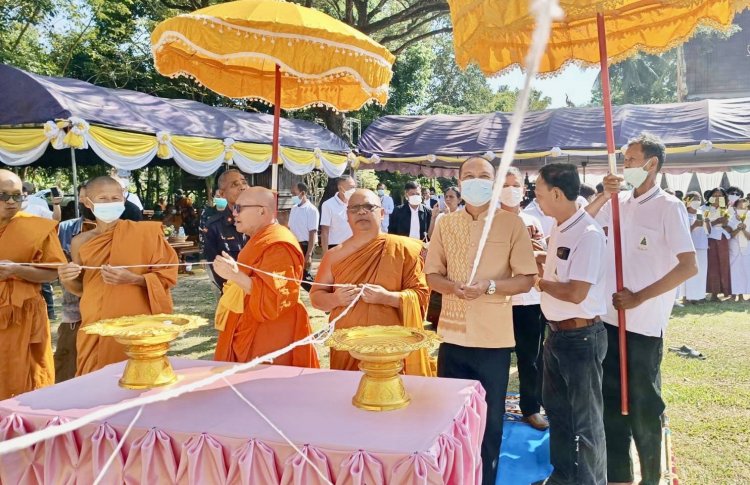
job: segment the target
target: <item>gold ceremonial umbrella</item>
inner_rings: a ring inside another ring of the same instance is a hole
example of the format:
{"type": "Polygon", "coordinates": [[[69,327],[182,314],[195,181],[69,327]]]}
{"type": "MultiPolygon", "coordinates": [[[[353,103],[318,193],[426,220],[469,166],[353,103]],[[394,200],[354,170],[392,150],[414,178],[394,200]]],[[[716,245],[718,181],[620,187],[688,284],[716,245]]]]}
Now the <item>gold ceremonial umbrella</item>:
{"type": "MultiPolygon", "coordinates": [[[[640,50],[652,53],[663,52],[687,40],[699,25],[709,25],[723,30],[730,26],[735,14],[750,6],[750,0],[558,0],[566,18],[553,24],[548,45],[540,64],[539,73],[555,72],[569,62],[575,62],[585,65],[600,65],[608,153],[611,173],[616,173],[614,138],[608,68],[608,60],[620,60],[640,50]]],[[[463,68],[473,62],[486,74],[493,75],[517,65],[522,65],[531,44],[535,20],[529,9],[532,0],[448,0],[454,29],[454,45],[458,64],[463,68]]],[[[619,316],[622,413],[628,414],[626,336],[625,313],[620,309],[619,316]]],[[[623,290],[618,196],[612,196],[617,291],[623,290]]]]}
{"type": "Polygon", "coordinates": [[[277,190],[278,164],[278,127],[281,109],[291,110],[315,106],[327,106],[339,111],[357,110],[369,102],[386,104],[394,57],[388,50],[357,30],[319,11],[279,0],[240,0],[215,5],[166,20],[158,25],[151,35],[152,49],[157,70],[168,77],[187,76],[219,94],[229,97],[259,100],[274,105],[274,133],[272,163],[272,189],[277,190]]]}

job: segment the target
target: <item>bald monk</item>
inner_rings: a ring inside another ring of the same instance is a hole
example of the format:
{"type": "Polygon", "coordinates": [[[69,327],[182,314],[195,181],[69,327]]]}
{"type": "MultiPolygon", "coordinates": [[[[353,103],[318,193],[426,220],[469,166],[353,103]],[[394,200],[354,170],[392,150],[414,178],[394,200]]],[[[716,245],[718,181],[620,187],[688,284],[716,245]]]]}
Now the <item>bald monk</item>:
{"type": "MultiPolygon", "coordinates": [[[[0,264],[0,400],[39,388],[54,384],[54,367],[52,355],[50,331],[46,303],[40,292],[40,284],[53,281],[57,276],[55,267],[5,266],[0,264]]],[[[0,170],[0,263],[47,263],[60,264],[65,262],[65,256],[56,235],[56,222],[20,212],[24,198],[22,194],[22,180],[9,170],[0,170]]]]}
{"type": "Polygon", "coordinates": [[[83,205],[92,211],[96,219],[96,228],[73,237],[70,248],[72,261],[58,269],[61,282],[68,291],[80,297],[81,326],[77,336],[77,355],[76,376],[83,375],[113,363],[126,360],[123,346],[112,338],[86,334],[84,329],[89,325],[103,319],[148,314],[172,313],[173,305],[170,290],[177,282],[177,267],[156,267],[118,268],[116,266],[176,264],[178,260],[176,253],[164,239],[161,224],[157,222],[136,222],[119,219],[125,208],[121,184],[108,176],[95,178],[86,184],[83,205]],[[81,266],[103,267],[101,269],[82,269],[81,266]]]}
{"type": "MultiPolygon", "coordinates": [[[[300,283],[273,277],[238,265],[225,251],[221,256],[216,257],[213,268],[217,275],[227,281],[217,312],[216,328],[220,331],[215,356],[216,361],[247,362],[254,358],[280,349],[311,334],[311,328],[307,311],[299,299],[300,283]]],[[[275,220],[276,198],[270,190],[260,187],[251,187],[242,192],[232,210],[237,230],[249,239],[237,258],[238,262],[260,270],[298,280],[303,278],[304,256],[293,233],[275,220]]],[[[312,344],[298,347],[274,360],[273,364],[303,367],[320,367],[316,352],[312,344]]]]}
{"type": "MultiPolygon", "coordinates": [[[[366,189],[357,189],[348,201],[347,216],[353,236],[342,244],[328,251],[322,259],[316,279],[316,283],[333,284],[348,284],[352,286],[335,288],[315,285],[310,293],[311,304],[316,308],[330,313],[331,320],[340,315],[360,291],[361,286],[365,287],[362,299],[337,323],[337,328],[374,325],[401,325],[421,329],[428,301],[428,289],[423,271],[423,261],[420,255],[422,248],[421,241],[400,236],[381,233],[381,224],[384,212],[377,195],[366,189]]],[[[413,353],[406,361],[405,373],[415,375],[434,375],[429,362],[427,351],[413,353]]],[[[332,349],[330,363],[331,369],[358,370],[358,361],[347,352],[336,351],[332,349]]]]}

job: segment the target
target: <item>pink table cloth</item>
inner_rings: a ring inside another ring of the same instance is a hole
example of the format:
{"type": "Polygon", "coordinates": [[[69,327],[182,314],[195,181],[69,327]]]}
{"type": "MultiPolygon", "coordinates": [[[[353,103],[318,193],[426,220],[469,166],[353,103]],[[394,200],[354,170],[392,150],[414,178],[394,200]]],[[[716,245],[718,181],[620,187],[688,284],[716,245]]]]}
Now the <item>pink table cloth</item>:
{"type": "MultiPolygon", "coordinates": [[[[412,400],[408,408],[387,412],[369,412],[355,408],[350,402],[362,374],[355,372],[304,369],[280,366],[263,366],[232,377],[228,380],[299,448],[322,473],[323,477],[224,382],[168,401],[146,406],[105,477],[105,484],[283,484],[306,485],[328,483],[352,485],[403,484],[472,484],[481,482],[480,447],[485,425],[486,408],[482,386],[475,381],[404,376],[404,381],[412,400]]],[[[92,484],[137,411],[131,410],[16,453],[0,456],[0,484],[92,484]]],[[[4,440],[84,415],[95,409],[156,391],[133,391],[120,388],[117,383],[124,366],[123,362],[72,380],[0,402],[0,440],[4,440]]],[[[181,383],[196,380],[225,367],[226,363],[171,359],[181,383]]]]}

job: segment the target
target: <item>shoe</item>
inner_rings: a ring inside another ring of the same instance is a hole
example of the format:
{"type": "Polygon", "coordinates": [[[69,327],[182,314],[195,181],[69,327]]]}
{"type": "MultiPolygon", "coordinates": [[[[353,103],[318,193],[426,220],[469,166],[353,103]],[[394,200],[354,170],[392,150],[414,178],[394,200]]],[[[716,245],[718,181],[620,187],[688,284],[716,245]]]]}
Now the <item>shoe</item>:
{"type": "Polygon", "coordinates": [[[540,431],[544,431],[549,428],[549,424],[546,418],[539,413],[536,413],[529,416],[523,417],[523,422],[525,422],[534,428],[540,431]]]}

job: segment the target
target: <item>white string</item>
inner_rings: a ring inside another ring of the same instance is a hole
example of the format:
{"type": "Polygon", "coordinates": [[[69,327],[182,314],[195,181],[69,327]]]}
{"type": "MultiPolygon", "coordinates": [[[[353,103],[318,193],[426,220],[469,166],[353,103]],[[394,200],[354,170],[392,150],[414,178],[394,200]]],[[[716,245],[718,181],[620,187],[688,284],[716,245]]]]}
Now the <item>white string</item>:
{"type": "Polygon", "coordinates": [[[226,370],[185,385],[166,389],[158,393],[139,397],[126,402],[122,402],[101,408],[79,418],[54,426],[45,428],[13,439],[0,442],[0,456],[23,449],[45,440],[71,432],[96,421],[100,421],[117,414],[137,407],[159,402],[163,402],[197,390],[215,383],[222,379],[253,368],[263,363],[268,362],[300,346],[324,343],[332,334],[336,325],[356,304],[364,293],[366,287],[362,287],[357,295],[341,314],[331,321],[328,326],[298,341],[294,342],[283,348],[262,356],[257,357],[248,362],[234,365],[226,370]]]}
{"type": "Polygon", "coordinates": [[[226,379],[223,379],[226,383],[235,393],[238,397],[250,407],[271,427],[295,450],[297,454],[301,456],[317,473],[326,484],[333,485],[318,467],[304,454],[301,451],[278,427],[238,390],[235,386],[226,379]]]}
{"type": "Polygon", "coordinates": [[[120,452],[124,444],[125,440],[131,431],[136,422],[139,418],[143,410],[143,405],[138,410],[128,426],[124,432],[117,445],[113,452],[101,470],[94,483],[94,485],[99,485],[104,476],[116,457],[120,452]]]}
{"type": "Polygon", "coordinates": [[[552,21],[563,18],[563,12],[559,5],[557,0],[534,0],[529,8],[537,21],[532,36],[532,43],[525,60],[526,70],[523,88],[517,100],[506,140],[504,145],[501,162],[498,168],[488,212],[485,222],[470,276],[467,283],[471,284],[474,280],[489,234],[492,225],[507,173],[515,154],[531,91],[531,82],[538,72],[540,62],[546,48],[551,33],[552,21]]]}

